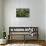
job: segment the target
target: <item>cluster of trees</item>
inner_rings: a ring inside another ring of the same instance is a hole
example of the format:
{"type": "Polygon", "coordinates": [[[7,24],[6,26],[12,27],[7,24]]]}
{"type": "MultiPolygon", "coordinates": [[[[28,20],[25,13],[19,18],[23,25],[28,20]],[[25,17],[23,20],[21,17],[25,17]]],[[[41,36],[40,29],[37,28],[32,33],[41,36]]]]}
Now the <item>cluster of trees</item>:
{"type": "Polygon", "coordinates": [[[29,9],[16,9],[16,17],[28,17],[29,15],[29,9]]]}

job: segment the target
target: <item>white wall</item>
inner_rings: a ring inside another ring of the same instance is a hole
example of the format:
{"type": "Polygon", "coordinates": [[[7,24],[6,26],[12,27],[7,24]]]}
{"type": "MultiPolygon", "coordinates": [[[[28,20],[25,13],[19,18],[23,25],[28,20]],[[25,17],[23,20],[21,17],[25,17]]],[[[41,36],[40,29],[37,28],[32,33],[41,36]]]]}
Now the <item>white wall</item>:
{"type": "Polygon", "coordinates": [[[39,38],[41,39],[45,39],[45,21],[44,17],[45,19],[44,10],[44,0],[4,0],[4,18],[5,22],[4,20],[5,32],[6,30],[8,36],[9,32],[9,27],[11,26],[13,27],[16,26],[14,27],[19,26],[34,26],[39,27],[39,38]],[[25,17],[21,18],[16,17],[16,8],[29,8],[30,10],[30,17],[27,17],[23,18],[25,17]]]}
{"type": "Polygon", "coordinates": [[[46,39],[46,0],[45,1],[45,41],[46,39]]]}
{"type": "MultiPolygon", "coordinates": [[[[1,10],[2,12],[1,7],[1,0],[0,1],[0,22],[1,20],[1,12],[2,14],[1,10]]],[[[1,21],[0,24],[1,26],[1,21]]]]}

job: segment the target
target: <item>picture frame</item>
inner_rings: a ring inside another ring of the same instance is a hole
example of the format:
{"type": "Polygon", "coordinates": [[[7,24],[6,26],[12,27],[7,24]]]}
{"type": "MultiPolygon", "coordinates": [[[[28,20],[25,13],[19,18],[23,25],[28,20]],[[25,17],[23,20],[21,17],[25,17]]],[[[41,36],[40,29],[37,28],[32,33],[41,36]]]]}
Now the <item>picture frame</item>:
{"type": "Polygon", "coordinates": [[[30,8],[16,8],[16,17],[29,17],[30,10],[28,9],[30,8]]]}

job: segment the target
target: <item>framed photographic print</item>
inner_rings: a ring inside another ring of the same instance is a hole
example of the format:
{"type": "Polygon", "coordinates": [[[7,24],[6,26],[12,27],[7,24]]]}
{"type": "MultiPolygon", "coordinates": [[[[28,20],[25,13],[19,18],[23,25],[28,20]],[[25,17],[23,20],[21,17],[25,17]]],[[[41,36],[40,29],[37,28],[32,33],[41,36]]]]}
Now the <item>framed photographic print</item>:
{"type": "Polygon", "coordinates": [[[16,11],[16,17],[29,17],[29,8],[17,8],[16,11]]]}

